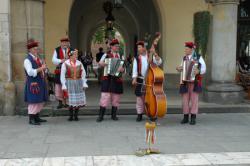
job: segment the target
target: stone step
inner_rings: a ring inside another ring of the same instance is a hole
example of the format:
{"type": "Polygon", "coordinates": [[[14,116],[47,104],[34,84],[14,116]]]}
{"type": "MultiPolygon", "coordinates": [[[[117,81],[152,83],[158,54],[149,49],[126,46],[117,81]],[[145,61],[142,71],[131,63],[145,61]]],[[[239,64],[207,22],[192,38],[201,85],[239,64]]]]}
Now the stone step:
{"type": "MultiPolygon", "coordinates": [[[[215,105],[211,104],[209,105],[203,105],[199,107],[199,113],[250,113],[250,106],[249,104],[239,105],[215,105]]],[[[41,115],[46,116],[63,116],[68,115],[68,111],[66,108],[60,109],[56,109],[56,107],[54,106],[47,106],[42,110],[41,115]]],[[[123,115],[135,115],[136,113],[135,104],[121,104],[118,114],[123,115]]],[[[79,115],[96,115],[98,114],[99,106],[86,106],[85,108],[81,108],[79,112],[79,115]]],[[[167,114],[181,114],[182,110],[180,105],[168,105],[167,112],[167,114]]],[[[16,114],[19,115],[27,115],[27,107],[20,107],[19,109],[18,107],[16,114]]],[[[106,113],[106,114],[110,114],[111,107],[108,107],[106,113]]]]}

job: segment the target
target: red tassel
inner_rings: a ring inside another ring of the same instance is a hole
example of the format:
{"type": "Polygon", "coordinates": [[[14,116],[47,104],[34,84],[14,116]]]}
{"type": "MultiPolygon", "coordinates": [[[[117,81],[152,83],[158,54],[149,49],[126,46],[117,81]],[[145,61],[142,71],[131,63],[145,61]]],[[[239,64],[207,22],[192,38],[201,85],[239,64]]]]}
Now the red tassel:
{"type": "Polygon", "coordinates": [[[41,62],[39,58],[37,58],[36,61],[35,61],[39,68],[40,67],[42,66],[41,62]]]}
{"type": "Polygon", "coordinates": [[[201,75],[197,75],[197,81],[199,86],[202,86],[202,76],[201,75]]]}
{"type": "Polygon", "coordinates": [[[66,99],[68,98],[68,94],[67,90],[63,90],[63,98],[66,99]]]}
{"type": "Polygon", "coordinates": [[[154,136],[155,137],[154,133],[155,135],[154,130],[150,131],[152,132],[152,144],[156,143],[155,142],[154,136]]]}
{"type": "Polygon", "coordinates": [[[151,140],[147,137],[149,137],[149,131],[150,130],[146,129],[146,143],[148,143],[148,140],[151,140]]]}

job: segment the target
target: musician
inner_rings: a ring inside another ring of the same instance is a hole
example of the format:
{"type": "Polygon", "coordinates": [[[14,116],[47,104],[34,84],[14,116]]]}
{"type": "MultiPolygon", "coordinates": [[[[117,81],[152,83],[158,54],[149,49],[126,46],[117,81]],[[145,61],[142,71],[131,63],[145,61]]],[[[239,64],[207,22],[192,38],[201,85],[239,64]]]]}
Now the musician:
{"type": "MultiPolygon", "coordinates": [[[[191,114],[191,119],[190,124],[195,126],[196,122],[196,116],[198,113],[198,107],[199,93],[201,93],[202,89],[201,81],[202,77],[201,77],[206,71],[206,65],[204,60],[201,55],[197,54],[195,51],[195,44],[192,42],[186,42],[185,45],[185,56],[183,57],[183,61],[194,61],[198,62],[198,66],[199,67],[194,70],[195,77],[195,81],[193,82],[189,82],[183,81],[180,86],[180,93],[182,96],[182,104],[184,117],[182,121],[181,120],[181,124],[185,124],[189,122],[189,114],[191,114]],[[191,107],[188,106],[191,104],[191,107]]],[[[175,69],[179,72],[183,71],[183,66],[180,66],[175,69]]]]}
{"type": "MultiPolygon", "coordinates": [[[[111,101],[112,106],[111,117],[111,119],[115,121],[118,120],[117,113],[118,108],[119,106],[121,95],[123,92],[123,81],[121,77],[117,77],[108,75],[110,76],[102,76],[101,83],[101,94],[100,103],[99,116],[96,121],[100,123],[103,119],[106,109],[106,108],[109,104],[111,101]]],[[[99,62],[99,66],[104,68],[107,64],[104,62],[105,58],[119,58],[124,60],[124,57],[119,54],[119,42],[117,39],[113,39],[110,44],[111,50],[103,55],[100,61],[99,62]]],[[[122,73],[126,70],[122,67],[119,67],[118,71],[122,73]]]]}
{"type": "Polygon", "coordinates": [[[48,97],[47,93],[45,77],[45,71],[47,68],[46,66],[39,57],[38,54],[39,49],[38,48],[38,42],[37,42],[32,39],[30,39],[27,44],[28,54],[24,61],[24,66],[26,77],[25,89],[24,91],[25,95],[25,100],[28,104],[29,124],[34,125],[40,125],[40,122],[46,122],[46,120],[40,119],[39,114],[43,107],[45,102],[47,101],[47,97],[48,97]]]}
{"type": "MultiPolygon", "coordinates": [[[[145,47],[144,41],[138,41],[137,43],[138,55],[134,58],[133,65],[133,71],[132,76],[133,80],[132,81],[132,85],[136,86],[135,91],[136,99],[136,103],[137,117],[136,121],[139,122],[142,120],[145,105],[144,104],[144,95],[142,91],[143,81],[147,72],[147,71],[149,64],[149,56],[145,47]]],[[[150,51],[154,52],[153,60],[153,64],[154,63],[159,66],[162,62],[162,59],[157,55],[153,49],[150,51]]]]}
{"type": "Polygon", "coordinates": [[[62,107],[67,107],[67,105],[65,99],[64,100],[63,95],[62,86],[60,80],[61,66],[68,58],[68,53],[73,50],[71,49],[70,48],[70,42],[68,37],[63,37],[65,38],[61,38],[60,42],[61,42],[59,47],[55,48],[53,55],[52,61],[55,66],[56,64],[56,68],[54,73],[55,75],[55,93],[56,99],[57,99],[59,103],[57,107],[57,109],[64,108],[62,107]]]}
{"type": "MultiPolygon", "coordinates": [[[[100,46],[99,51],[96,55],[96,61],[98,64],[100,60],[104,53],[103,50],[102,46],[101,48],[100,46]]],[[[97,72],[98,76],[98,82],[100,85],[101,81],[101,77],[103,72],[103,69],[98,66],[97,72]]]]}
{"type": "Polygon", "coordinates": [[[62,84],[62,88],[64,96],[67,99],[69,107],[69,115],[70,115],[68,120],[71,121],[73,120],[78,121],[78,115],[79,109],[80,107],[84,107],[86,104],[85,89],[88,87],[86,77],[86,72],[82,64],[78,59],[77,61],[78,51],[76,50],[69,52],[69,59],[65,61],[62,65],[60,79],[62,84]]]}

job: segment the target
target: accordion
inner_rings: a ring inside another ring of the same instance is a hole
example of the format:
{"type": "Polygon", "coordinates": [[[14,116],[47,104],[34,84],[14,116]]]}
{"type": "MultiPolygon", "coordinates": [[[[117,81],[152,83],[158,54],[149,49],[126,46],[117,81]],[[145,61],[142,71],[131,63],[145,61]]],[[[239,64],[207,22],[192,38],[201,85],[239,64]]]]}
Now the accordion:
{"type": "Polygon", "coordinates": [[[119,77],[123,74],[117,70],[121,67],[123,67],[124,63],[124,60],[122,60],[118,58],[106,58],[104,62],[107,64],[104,68],[104,76],[108,76],[109,75],[119,77]]]}
{"type": "Polygon", "coordinates": [[[183,67],[183,71],[181,73],[181,78],[180,82],[183,83],[183,81],[190,82],[194,82],[195,80],[196,75],[195,74],[194,72],[197,68],[198,70],[198,62],[196,61],[185,60],[182,65],[183,67]]]}

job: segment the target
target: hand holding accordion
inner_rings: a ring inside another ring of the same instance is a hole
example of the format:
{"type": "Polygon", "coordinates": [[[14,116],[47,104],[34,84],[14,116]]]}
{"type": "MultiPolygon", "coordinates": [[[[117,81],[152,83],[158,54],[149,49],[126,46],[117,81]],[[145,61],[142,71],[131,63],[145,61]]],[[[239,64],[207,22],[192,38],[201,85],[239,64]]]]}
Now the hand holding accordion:
{"type": "Polygon", "coordinates": [[[105,60],[105,64],[107,64],[104,68],[104,76],[108,76],[109,75],[119,77],[121,77],[123,71],[125,70],[123,68],[124,62],[125,61],[118,58],[106,58],[105,60]]]}
{"type": "Polygon", "coordinates": [[[183,84],[183,81],[190,82],[194,82],[195,80],[196,75],[199,73],[198,64],[198,62],[196,61],[192,61],[186,60],[184,61],[183,61],[181,74],[180,83],[183,84]]]}

